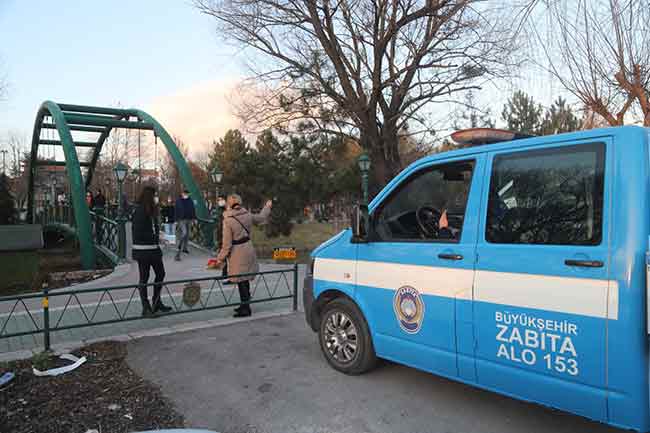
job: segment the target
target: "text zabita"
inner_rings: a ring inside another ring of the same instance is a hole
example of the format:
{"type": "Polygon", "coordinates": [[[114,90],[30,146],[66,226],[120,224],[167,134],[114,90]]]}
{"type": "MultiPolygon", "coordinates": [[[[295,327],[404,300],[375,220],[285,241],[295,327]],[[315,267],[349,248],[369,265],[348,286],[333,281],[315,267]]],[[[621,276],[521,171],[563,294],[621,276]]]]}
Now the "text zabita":
{"type": "Polygon", "coordinates": [[[540,318],[524,314],[496,311],[495,318],[497,331],[496,339],[499,344],[496,356],[517,363],[523,363],[531,366],[537,364],[539,358],[543,359],[545,367],[550,370],[575,376],[579,374],[577,358],[578,354],[571,336],[578,335],[578,326],[574,323],[567,321],[558,321],[540,318]],[[544,354],[541,357],[540,351],[544,354]]]}

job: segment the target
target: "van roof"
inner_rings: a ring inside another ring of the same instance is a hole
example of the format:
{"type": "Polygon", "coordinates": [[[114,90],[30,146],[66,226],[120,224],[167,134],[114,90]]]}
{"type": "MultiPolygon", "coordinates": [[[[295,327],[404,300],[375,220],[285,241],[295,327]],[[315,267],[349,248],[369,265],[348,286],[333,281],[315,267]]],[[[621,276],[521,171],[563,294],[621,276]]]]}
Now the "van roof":
{"type": "Polygon", "coordinates": [[[551,135],[530,137],[490,144],[477,145],[469,147],[437,153],[421,158],[411,165],[419,165],[430,161],[466,155],[471,155],[493,151],[519,148],[533,146],[539,144],[561,143],[566,141],[583,140],[591,138],[617,136],[632,133],[647,133],[650,128],[631,125],[629,126],[623,126],[603,128],[551,135]]]}

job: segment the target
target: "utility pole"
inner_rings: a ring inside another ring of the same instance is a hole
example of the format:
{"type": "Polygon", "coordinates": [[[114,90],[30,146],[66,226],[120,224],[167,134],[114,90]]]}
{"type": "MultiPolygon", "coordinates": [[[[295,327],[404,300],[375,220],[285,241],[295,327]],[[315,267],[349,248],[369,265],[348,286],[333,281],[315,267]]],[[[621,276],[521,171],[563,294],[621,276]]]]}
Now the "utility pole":
{"type": "Polygon", "coordinates": [[[141,153],[141,130],[138,130],[138,189],[140,189],[141,185],[142,174],[141,153]]]}

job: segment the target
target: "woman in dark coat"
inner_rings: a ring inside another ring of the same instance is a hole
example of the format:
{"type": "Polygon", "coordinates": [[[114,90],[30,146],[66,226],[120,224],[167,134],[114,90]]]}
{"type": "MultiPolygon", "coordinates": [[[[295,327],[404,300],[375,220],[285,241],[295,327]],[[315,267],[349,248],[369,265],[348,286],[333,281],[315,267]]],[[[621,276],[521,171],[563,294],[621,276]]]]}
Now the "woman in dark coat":
{"type": "Polygon", "coordinates": [[[137,261],[139,268],[139,291],[142,304],[142,315],[148,317],[158,312],[168,312],[172,309],[161,302],[162,282],[165,276],[165,271],[162,259],[162,252],[159,246],[159,240],[158,205],[155,187],[146,186],[141,193],[138,204],[133,216],[132,225],[133,242],[132,249],[132,258],[137,261]],[[149,303],[147,285],[152,267],[155,274],[153,295],[151,304],[149,303]]]}

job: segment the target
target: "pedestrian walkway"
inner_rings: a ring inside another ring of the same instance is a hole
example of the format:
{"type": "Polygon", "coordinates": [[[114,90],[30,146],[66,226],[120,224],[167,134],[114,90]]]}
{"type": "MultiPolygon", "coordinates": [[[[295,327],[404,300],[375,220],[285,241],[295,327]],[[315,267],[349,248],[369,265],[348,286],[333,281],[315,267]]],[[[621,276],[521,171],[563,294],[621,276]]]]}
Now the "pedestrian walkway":
{"type": "MultiPolygon", "coordinates": [[[[225,304],[239,303],[238,292],[235,285],[224,285],[212,280],[200,281],[201,291],[199,303],[195,307],[210,307],[215,309],[141,319],[141,307],[137,291],[133,286],[138,280],[138,263],[128,263],[117,267],[113,273],[101,279],[63,289],[52,290],[49,304],[50,326],[57,327],[74,326],[90,321],[117,320],[120,316],[129,320],[109,324],[60,330],[50,334],[52,346],[69,344],[77,345],[81,342],[119,336],[150,332],[196,326],[201,323],[232,317],[232,307],[220,308],[225,304]],[[120,286],[132,286],[105,292],[80,293],[74,296],[55,296],[56,292],[120,286]]],[[[175,249],[164,248],[164,259],[166,273],[165,282],[190,279],[209,278],[221,275],[221,270],[210,270],[205,267],[209,254],[192,247],[189,255],[184,253],[180,262],[174,261],[175,249]]],[[[8,321],[14,302],[0,302],[0,327],[5,326],[4,334],[33,330],[35,322],[39,327],[43,327],[43,311],[40,299],[28,299],[16,306],[8,321]]],[[[289,274],[270,274],[256,279],[252,286],[253,299],[290,295],[293,290],[293,282],[289,274]]],[[[43,334],[37,334],[0,339],[0,353],[28,351],[40,351],[44,347],[43,334]]],[[[187,311],[191,309],[184,304],[182,298],[184,283],[166,284],[163,293],[163,301],[178,311],[187,311]]],[[[253,304],[253,314],[292,311],[292,299],[281,299],[253,304]]],[[[260,265],[260,271],[291,269],[291,265],[263,264],[260,265]]],[[[298,280],[300,294],[303,276],[299,275],[298,280]]],[[[304,273],[304,267],[300,267],[300,274],[304,273]]]]}

